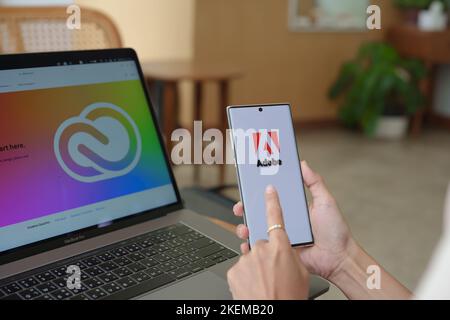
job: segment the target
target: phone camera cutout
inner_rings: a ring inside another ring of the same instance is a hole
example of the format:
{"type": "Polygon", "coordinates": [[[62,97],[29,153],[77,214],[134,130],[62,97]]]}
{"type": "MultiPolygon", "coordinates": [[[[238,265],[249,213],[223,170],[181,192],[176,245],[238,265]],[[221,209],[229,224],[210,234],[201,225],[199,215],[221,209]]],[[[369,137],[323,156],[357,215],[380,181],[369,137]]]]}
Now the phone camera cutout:
{"type": "Polygon", "coordinates": [[[259,112],[262,112],[263,110],[263,108],[259,108],[259,112]]]}

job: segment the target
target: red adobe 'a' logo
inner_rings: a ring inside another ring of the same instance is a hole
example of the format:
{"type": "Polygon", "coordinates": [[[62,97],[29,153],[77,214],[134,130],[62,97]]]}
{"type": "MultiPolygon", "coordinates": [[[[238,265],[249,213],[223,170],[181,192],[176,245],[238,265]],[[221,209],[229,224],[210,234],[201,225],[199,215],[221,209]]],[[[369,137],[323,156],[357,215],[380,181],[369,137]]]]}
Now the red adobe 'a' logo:
{"type": "Polygon", "coordinates": [[[279,154],[280,150],[280,147],[278,130],[269,130],[261,132],[261,131],[253,133],[253,139],[255,151],[256,155],[260,149],[260,145],[263,144],[264,146],[262,151],[267,151],[269,155],[273,155],[273,154],[276,150],[272,149],[275,147],[277,150],[279,154]]]}

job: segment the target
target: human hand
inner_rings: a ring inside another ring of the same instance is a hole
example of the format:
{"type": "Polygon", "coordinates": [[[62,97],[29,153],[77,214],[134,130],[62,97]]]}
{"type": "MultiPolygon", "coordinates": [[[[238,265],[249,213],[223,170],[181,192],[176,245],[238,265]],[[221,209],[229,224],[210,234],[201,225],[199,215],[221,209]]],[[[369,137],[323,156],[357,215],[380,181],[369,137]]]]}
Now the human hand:
{"type": "MultiPolygon", "coordinates": [[[[309,208],[311,223],[315,241],[313,246],[296,249],[303,263],[311,273],[318,275],[326,279],[330,279],[341,271],[343,262],[359,248],[353,239],[349,229],[341,214],[336,202],[334,198],[327,189],[322,178],[310,168],[306,162],[302,161],[301,165],[304,182],[307,187],[310,191],[312,196],[312,203],[309,208]]],[[[237,226],[236,233],[240,239],[247,240],[249,235],[249,229],[242,224],[237,226]]],[[[240,202],[234,206],[233,211],[235,215],[242,216],[244,212],[242,203],[240,202]]],[[[241,250],[245,255],[249,250],[248,242],[241,244],[241,250]]]]}
{"type": "MultiPolygon", "coordinates": [[[[228,282],[234,299],[285,299],[306,299],[308,296],[308,291],[309,287],[308,282],[309,277],[308,272],[301,262],[297,254],[292,248],[286,233],[284,229],[275,229],[270,232],[268,241],[259,240],[253,247],[251,252],[247,251],[231,269],[227,273],[228,282]]],[[[270,185],[266,191],[266,206],[268,226],[279,225],[284,225],[281,208],[276,190],[270,185]]]]}

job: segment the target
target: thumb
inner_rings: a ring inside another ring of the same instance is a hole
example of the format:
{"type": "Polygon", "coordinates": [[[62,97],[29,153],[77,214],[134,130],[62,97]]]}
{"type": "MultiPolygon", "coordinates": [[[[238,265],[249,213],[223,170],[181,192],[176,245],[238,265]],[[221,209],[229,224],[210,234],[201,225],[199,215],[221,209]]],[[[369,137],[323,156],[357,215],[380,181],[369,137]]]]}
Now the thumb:
{"type": "Polygon", "coordinates": [[[323,203],[328,202],[333,198],[326,186],[321,176],[315,172],[311,169],[306,161],[301,161],[301,168],[304,182],[307,187],[310,191],[313,198],[314,202],[319,203],[323,203]]]}

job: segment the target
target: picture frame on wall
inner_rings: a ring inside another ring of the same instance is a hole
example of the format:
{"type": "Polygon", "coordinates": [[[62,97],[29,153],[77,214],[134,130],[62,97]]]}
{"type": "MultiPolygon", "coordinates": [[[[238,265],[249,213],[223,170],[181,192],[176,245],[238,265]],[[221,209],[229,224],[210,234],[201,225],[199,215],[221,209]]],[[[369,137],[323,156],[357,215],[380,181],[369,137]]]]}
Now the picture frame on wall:
{"type": "Polygon", "coordinates": [[[371,0],[288,0],[288,26],[290,31],[299,32],[362,32],[367,31],[366,25],[367,13],[367,9],[370,5],[371,0]]]}

